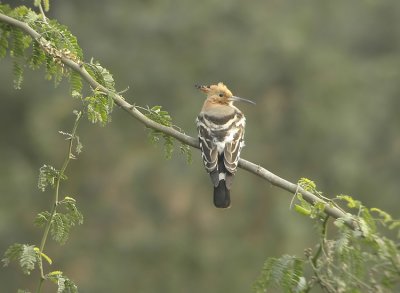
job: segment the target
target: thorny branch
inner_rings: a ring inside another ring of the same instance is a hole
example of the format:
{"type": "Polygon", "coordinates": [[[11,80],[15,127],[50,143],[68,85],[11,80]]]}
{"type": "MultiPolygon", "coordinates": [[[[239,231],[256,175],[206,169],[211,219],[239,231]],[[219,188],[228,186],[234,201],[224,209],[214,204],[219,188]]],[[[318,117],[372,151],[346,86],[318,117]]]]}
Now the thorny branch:
{"type": "MultiPolygon", "coordinates": [[[[56,56],[63,64],[79,74],[93,89],[100,90],[108,94],[113,99],[115,103],[141,123],[148,127],[173,137],[179,141],[192,147],[199,149],[199,144],[197,139],[187,135],[173,128],[162,125],[148,118],[143,114],[133,105],[129,103],[119,94],[108,89],[97,82],[86,70],[83,63],[68,55],[62,52],[56,56]]],[[[313,205],[319,202],[323,203],[325,207],[323,212],[334,218],[344,218],[347,225],[354,229],[358,229],[356,222],[344,212],[318,196],[278,176],[257,164],[251,162],[244,159],[239,159],[239,167],[268,181],[273,185],[283,189],[293,194],[300,193],[306,201],[313,205]]],[[[0,21],[4,22],[12,26],[19,28],[41,44],[43,49],[48,53],[49,49],[45,47],[49,42],[43,38],[40,34],[25,23],[0,13],[0,21]]]]}

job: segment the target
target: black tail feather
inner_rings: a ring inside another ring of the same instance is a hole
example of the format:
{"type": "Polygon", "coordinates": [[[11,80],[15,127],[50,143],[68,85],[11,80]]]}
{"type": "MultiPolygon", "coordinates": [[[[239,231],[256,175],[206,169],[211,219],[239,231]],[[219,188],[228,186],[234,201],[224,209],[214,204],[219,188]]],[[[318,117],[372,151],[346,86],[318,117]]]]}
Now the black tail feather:
{"type": "Polygon", "coordinates": [[[230,192],[228,188],[226,186],[225,180],[220,180],[218,186],[216,187],[214,187],[214,205],[218,208],[228,208],[230,205],[230,192]]]}

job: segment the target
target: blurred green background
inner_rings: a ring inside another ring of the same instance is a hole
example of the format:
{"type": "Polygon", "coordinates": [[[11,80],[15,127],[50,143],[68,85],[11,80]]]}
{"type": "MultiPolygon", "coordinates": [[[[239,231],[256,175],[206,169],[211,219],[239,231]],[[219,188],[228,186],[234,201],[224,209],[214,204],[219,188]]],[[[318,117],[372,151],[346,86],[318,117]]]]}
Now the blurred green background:
{"type": "MultiPolygon", "coordinates": [[[[196,136],[195,120],[205,97],[193,87],[196,83],[209,84],[223,80],[236,95],[257,101],[257,106],[238,105],[247,116],[246,146],[242,156],[293,182],[304,176],[314,180],[327,197],[347,193],[371,207],[378,207],[399,217],[400,123],[400,1],[288,1],[241,1],[237,0],[171,1],[87,1],[53,1],[49,16],[68,26],[77,37],[88,62],[93,57],[114,74],[118,90],[129,89],[125,96],[129,102],[144,106],[162,105],[186,133],[196,136]]],[[[47,252],[54,260],[53,269],[59,269],[76,282],[82,292],[249,292],[266,258],[286,254],[302,255],[304,249],[315,242],[313,225],[310,220],[289,210],[291,195],[242,170],[238,171],[232,191],[232,209],[220,210],[213,207],[211,182],[203,168],[198,151],[193,149],[193,163],[188,165],[177,150],[171,160],[165,160],[162,147],[149,144],[145,127],[116,107],[112,123],[102,128],[83,120],[77,130],[85,148],[78,160],[72,162],[67,172],[69,179],[62,187],[62,194],[75,197],[85,217],[84,225],[73,229],[70,240],[62,247],[51,241],[47,245],[47,252]]],[[[51,192],[43,193],[36,188],[38,169],[45,163],[60,168],[66,151],[66,143],[57,130],[71,130],[73,122],[72,109],[81,109],[81,104],[68,96],[68,85],[64,82],[57,88],[44,79],[43,71],[27,71],[22,90],[13,90],[12,62],[7,58],[0,62],[0,129],[1,133],[0,152],[0,253],[14,242],[38,244],[43,232],[32,225],[36,213],[50,208],[51,192]]],[[[1,292],[15,292],[17,288],[35,288],[38,276],[24,277],[14,265],[0,270],[1,292]]],[[[1,1],[5,3],[30,5],[32,1],[1,1]]]]}

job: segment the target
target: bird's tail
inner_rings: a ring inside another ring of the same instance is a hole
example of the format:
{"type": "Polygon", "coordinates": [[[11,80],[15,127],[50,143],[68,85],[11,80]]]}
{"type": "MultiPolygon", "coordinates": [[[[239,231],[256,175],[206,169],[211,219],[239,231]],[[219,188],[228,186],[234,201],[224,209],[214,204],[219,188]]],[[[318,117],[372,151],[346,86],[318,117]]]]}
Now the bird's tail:
{"type": "Polygon", "coordinates": [[[230,190],[227,188],[225,180],[220,180],[218,186],[216,187],[214,187],[214,197],[213,195],[214,205],[218,208],[228,208],[230,205],[230,190]]]}
{"type": "Polygon", "coordinates": [[[218,208],[226,208],[230,207],[231,200],[230,199],[230,188],[232,183],[233,175],[229,173],[226,169],[224,162],[224,156],[222,153],[218,158],[218,168],[214,170],[214,171],[210,173],[212,180],[214,184],[214,195],[213,193],[214,205],[218,208]]]}

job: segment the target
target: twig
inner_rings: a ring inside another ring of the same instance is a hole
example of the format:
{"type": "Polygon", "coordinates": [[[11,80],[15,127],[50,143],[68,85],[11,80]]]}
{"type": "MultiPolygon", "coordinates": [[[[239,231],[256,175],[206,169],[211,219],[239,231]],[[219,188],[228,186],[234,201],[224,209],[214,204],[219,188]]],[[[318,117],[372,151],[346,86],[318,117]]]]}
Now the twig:
{"type": "MultiPolygon", "coordinates": [[[[80,74],[83,79],[94,89],[100,90],[106,93],[113,99],[115,103],[141,123],[148,127],[175,138],[182,143],[190,146],[199,149],[199,143],[197,139],[187,135],[173,128],[162,125],[148,118],[143,114],[133,105],[129,103],[121,96],[98,83],[86,70],[83,63],[78,63],[63,54],[60,59],[62,63],[74,71],[80,74]]],[[[244,159],[240,159],[238,166],[243,169],[268,181],[272,184],[285,190],[291,193],[301,193],[304,199],[308,202],[313,205],[319,202],[323,203],[325,207],[323,212],[334,218],[345,218],[345,223],[353,229],[357,229],[357,225],[354,220],[346,216],[344,212],[330,204],[316,195],[278,176],[258,165],[244,159]]],[[[7,23],[24,31],[36,40],[44,39],[41,35],[25,23],[0,13],[0,21],[7,23]]]]}
{"type": "Polygon", "coordinates": [[[325,251],[324,249],[325,243],[325,242],[327,235],[327,225],[329,217],[328,215],[326,216],[325,216],[323,220],[321,233],[321,237],[318,249],[314,256],[312,257],[311,261],[314,266],[317,267],[317,263],[318,259],[320,257],[322,250],[326,256],[325,251]]]}
{"type": "Polygon", "coordinates": [[[46,24],[48,24],[47,19],[46,17],[41,3],[39,3],[39,9],[42,16],[43,20],[46,24]]]}
{"type": "Polygon", "coordinates": [[[293,204],[298,192],[298,190],[300,186],[298,184],[295,192],[296,193],[294,193],[290,203],[289,209],[290,211],[293,207],[293,204]]]}
{"type": "Polygon", "coordinates": [[[60,183],[66,169],[72,157],[72,149],[74,140],[76,137],[76,131],[81,115],[80,111],[77,115],[73,129],[71,133],[71,137],[68,139],[70,140],[67,155],[63,163],[61,170],[60,170],[56,180],[56,184],[54,198],[53,206],[48,220],[45,227],[44,233],[42,237],[39,249],[39,255],[38,264],[40,271],[40,278],[37,291],[39,293],[41,292],[43,282],[46,278],[44,274],[42,256],[51,226],[54,217],[57,212],[57,208],[59,201],[59,193],[60,183]]]}

